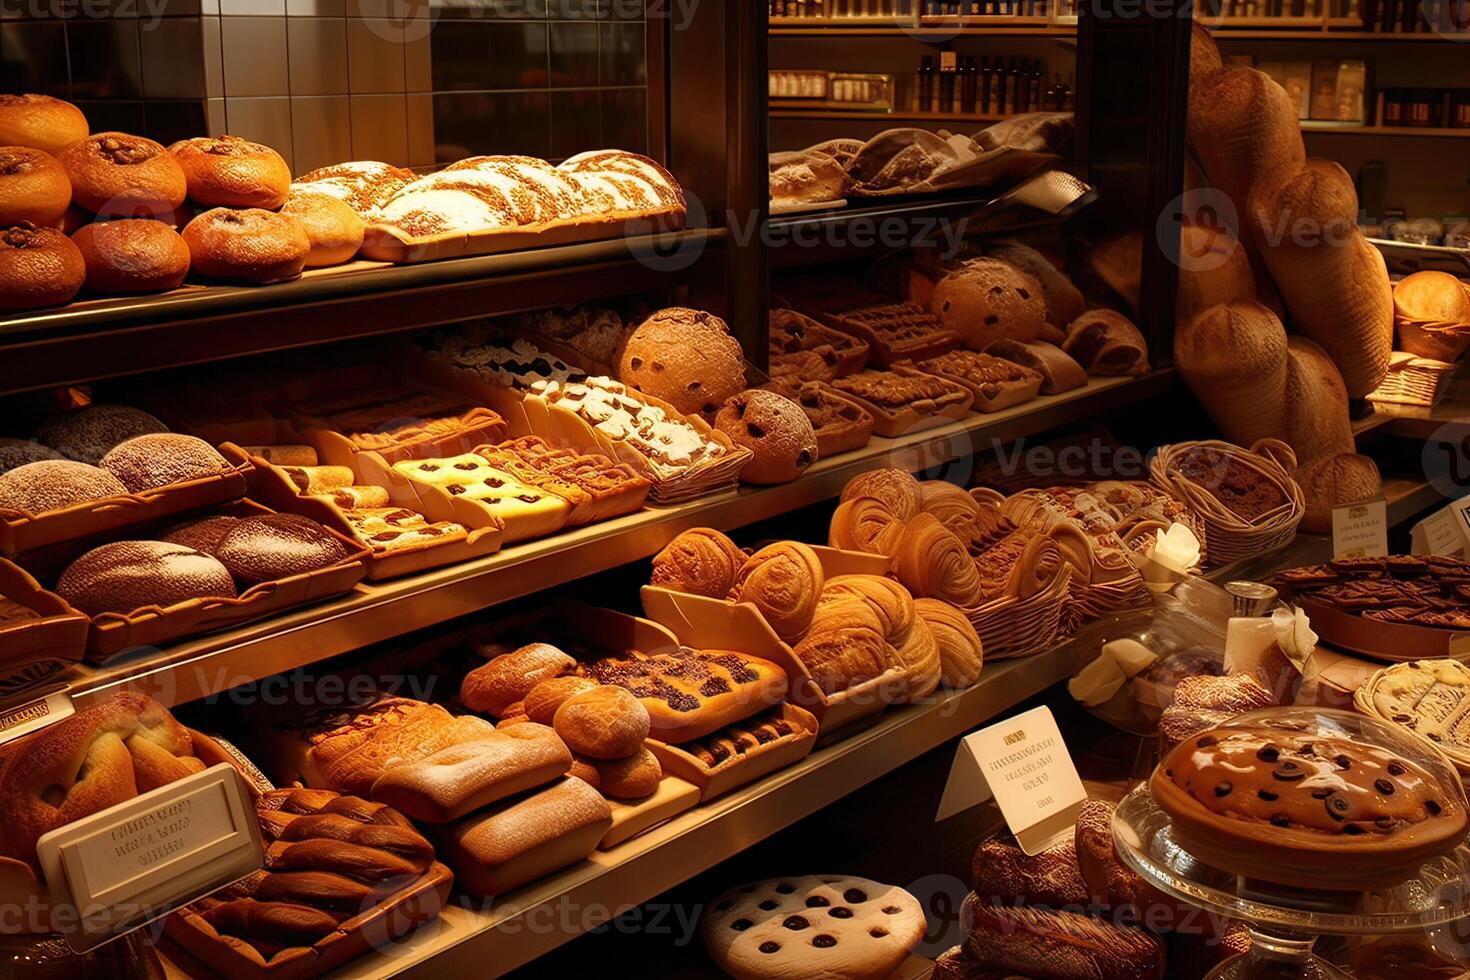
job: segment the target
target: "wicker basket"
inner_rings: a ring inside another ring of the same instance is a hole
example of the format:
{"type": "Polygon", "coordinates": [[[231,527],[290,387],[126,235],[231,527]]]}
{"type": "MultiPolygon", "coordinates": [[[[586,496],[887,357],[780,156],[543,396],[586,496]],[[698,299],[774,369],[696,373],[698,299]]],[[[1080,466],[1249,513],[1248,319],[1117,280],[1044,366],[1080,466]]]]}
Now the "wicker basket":
{"type": "Polygon", "coordinates": [[[1208,562],[1212,567],[1254,557],[1291,542],[1305,513],[1304,495],[1294,478],[1297,460],[1291,448],[1279,440],[1266,439],[1258,442],[1250,450],[1219,440],[1180,443],[1160,448],[1151,462],[1151,478],[1156,485],[1192,507],[1204,521],[1209,545],[1208,562]],[[1211,487],[1185,476],[1178,467],[1187,453],[1200,449],[1213,450],[1251,470],[1280,490],[1286,501],[1248,522],[1227,507],[1215,494],[1211,487]]]}
{"type": "Polygon", "coordinates": [[[1063,619],[1066,634],[1075,633],[1085,622],[1147,606],[1152,598],[1140,574],[1134,573],[1114,582],[1085,585],[1072,585],[1063,619]]]}
{"type": "Polygon", "coordinates": [[[1459,717],[1460,711],[1456,709],[1470,700],[1470,668],[1455,659],[1414,661],[1385,668],[1373,674],[1354,694],[1354,706],[1361,713],[1391,724],[1431,744],[1448,758],[1462,774],[1470,775],[1470,745],[1457,736],[1456,726],[1445,726],[1449,734],[1439,730],[1434,715],[1442,719],[1459,717]],[[1407,706],[1398,711],[1390,709],[1394,687],[1401,691],[1400,700],[1407,706]],[[1415,706],[1421,703],[1432,706],[1427,717],[1419,717],[1415,706]]]}
{"type": "Polygon", "coordinates": [[[1439,403],[1447,394],[1452,380],[1458,368],[1457,364],[1417,357],[1402,353],[1394,353],[1388,373],[1383,382],[1366,396],[1367,400],[1376,403],[1400,404],[1424,407],[1431,407],[1439,403]]]}
{"type": "Polygon", "coordinates": [[[1065,566],[1047,588],[1026,599],[1005,598],[965,612],[981,638],[986,661],[1017,658],[1041,653],[1055,646],[1069,634],[1065,614],[1069,601],[1071,567],[1065,566]]]}

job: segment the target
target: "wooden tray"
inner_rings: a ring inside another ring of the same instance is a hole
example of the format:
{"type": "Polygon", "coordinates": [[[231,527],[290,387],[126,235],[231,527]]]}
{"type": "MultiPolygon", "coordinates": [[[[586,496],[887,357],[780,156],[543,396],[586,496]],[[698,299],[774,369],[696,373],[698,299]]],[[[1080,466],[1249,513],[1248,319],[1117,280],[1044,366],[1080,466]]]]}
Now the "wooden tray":
{"type": "Polygon", "coordinates": [[[1292,590],[1278,585],[1282,599],[1288,599],[1306,612],[1322,643],[1340,649],[1355,652],[1386,662],[1406,662],[1424,659],[1453,659],[1470,662],[1470,630],[1465,631],[1377,621],[1346,612],[1312,597],[1297,594],[1292,590]]]}
{"type": "Polygon", "coordinates": [[[713,767],[708,767],[698,758],[679,746],[650,739],[645,743],[659,760],[667,776],[676,777],[698,788],[700,802],[708,801],[798,762],[809,754],[817,744],[818,720],[806,709],[784,702],[779,708],[782,718],[799,728],[800,732],[754,748],[741,755],[734,755],[713,767]]]}
{"type": "Polygon", "coordinates": [[[41,619],[0,622],[0,701],[10,701],[47,684],[83,658],[86,648],[88,619],[59,596],[47,591],[25,570],[9,562],[0,561],[0,595],[40,613],[41,619]]]}
{"type": "Polygon", "coordinates": [[[337,930],[310,946],[286,949],[265,963],[223,939],[202,917],[185,907],[165,920],[165,936],[202,964],[230,980],[303,980],[324,975],[356,958],[408,934],[421,923],[436,918],[448,898],[454,876],[446,866],[435,861],[427,872],[385,901],[341,923],[337,930]]]}
{"type": "Polygon", "coordinates": [[[613,212],[592,221],[564,221],[523,226],[512,229],[453,234],[416,238],[391,225],[373,223],[367,227],[359,256],[366,259],[405,264],[478,255],[496,254],[682,230],[685,224],[685,209],[662,212],[613,212]]]}
{"type": "Polygon", "coordinates": [[[615,800],[608,800],[613,817],[613,823],[598,845],[598,850],[607,851],[696,806],[701,800],[700,789],[683,779],[666,773],[656,792],[643,800],[629,803],[615,800]]]}
{"type": "Polygon", "coordinates": [[[252,468],[246,453],[226,442],[218,450],[230,465],[228,472],[135,493],[82,502],[69,507],[39,514],[0,509],[0,555],[15,556],[50,545],[89,539],[172,515],[242,498],[247,493],[247,480],[252,468]]]}
{"type": "MultiPolygon", "coordinates": [[[[466,526],[465,535],[422,543],[391,551],[369,550],[363,560],[367,570],[365,577],[371,581],[383,581],[478,558],[497,552],[502,545],[503,529],[496,525],[477,527],[466,526]]],[[[282,469],[254,456],[255,474],[254,499],[274,510],[299,514],[316,520],[360,546],[367,547],[355,535],[341,508],[327,499],[300,494],[282,469]]],[[[395,503],[390,489],[390,504],[417,511],[432,521],[449,521],[460,524],[453,516],[441,518],[432,517],[422,508],[424,501],[395,503]]],[[[454,513],[449,503],[455,499],[441,493],[434,504],[444,504],[444,513],[454,513]]],[[[406,498],[410,496],[403,488],[394,487],[406,498]]]]}

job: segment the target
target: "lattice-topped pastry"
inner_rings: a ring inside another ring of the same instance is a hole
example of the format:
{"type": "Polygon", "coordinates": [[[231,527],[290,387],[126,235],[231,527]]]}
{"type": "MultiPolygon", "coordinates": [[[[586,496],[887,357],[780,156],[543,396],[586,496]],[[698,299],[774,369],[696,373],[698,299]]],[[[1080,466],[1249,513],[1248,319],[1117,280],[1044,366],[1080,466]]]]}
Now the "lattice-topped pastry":
{"type": "Polygon", "coordinates": [[[987,354],[966,350],[953,350],[917,364],[921,370],[959,382],[972,391],[975,397],[974,407],[981,412],[993,412],[1029,401],[1039,394],[1043,380],[1039,373],[1027,367],[987,354]]]}
{"type": "Polygon", "coordinates": [[[1467,817],[1464,792],[1457,781],[1429,771],[1398,748],[1383,748],[1352,736],[1331,724],[1309,732],[1243,724],[1211,730],[1185,741],[1166,756],[1152,778],[1151,788],[1159,805],[1175,819],[1176,841],[1207,862],[1230,871],[1291,885],[1321,888],[1320,877],[1351,875],[1367,885],[1409,875],[1426,859],[1453,848],[1466,835],[1467,817]]]}
{"type": "Polygon", "coordinates": [[[973,397],[966,388],[952,381],[918,371],[901,363],[890,370],[869,369],[831,383],[834,389],[855,399],[874,415],[876,433],[891,437],[960,418],[967,413],[973,397]]]}
{"type": "Polygon", "coordinates": [[[440,488],[453,497],[474,502],[505,526],[505,541],[518,541],[553,533],[564,526],[570,518],[572,503],[553,491],[522,480],[503,469],[497,468],[481,455],[470,453],[454,457],[404,461],[394,464],[395,471],[411,480],[440,488]]]}
{"type": "Polygon", "coordinates": [[[858,403],[817,382],[795,383],[788,377],[780,376],[764,387],[798,403],[811,423],[818,442],[819,457],[824,459],[865,446],[870,441],[874,427],[874,417],[858,403]]]}
{"type": "Polygon", "coordinates": [[[961,339],[957,333],[944,328],[940,318],[913,303],[898,302],[849,310],[824,316],[825,322],[839,331],[853,334],[870,344],[872,360],[881,365],[890,365],[899,360],[923,360],[960,346],[961,339]]]}
{"type": "Polygon", "coordinates": [[[1280,573],[1273,581],[1294,591],[1299,596],[1328,604],[1344,612],[1388,623],[1448,629],[1470,629],[1470,562],[1436,556],[1395,555],[1381,558],[1339,559],[1323,565],[1299,567],[1280,573]]]}
{"type": "Polygon", "coordinates": [[[830,361],[835,369],[835,376],[842,376],[856,372],[865,365],[869,355],[869,345],[859,338],[825,326],[795,310],[775,308],[769,312],[771,361],[776,374],[775,365],[787,362],[792,356],[806,352],[816,352],[825,362],[830,361]]]}

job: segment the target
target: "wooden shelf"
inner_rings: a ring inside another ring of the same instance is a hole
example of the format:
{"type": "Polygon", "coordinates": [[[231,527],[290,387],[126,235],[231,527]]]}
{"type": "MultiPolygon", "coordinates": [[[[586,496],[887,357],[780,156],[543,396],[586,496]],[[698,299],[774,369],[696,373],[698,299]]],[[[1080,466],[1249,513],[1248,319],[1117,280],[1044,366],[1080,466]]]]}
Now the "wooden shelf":
{"type": "Polygon", "coordinates": [[[1174,372],[1166,369],[1138,379],[1094,379],[1086,387],[989,415],[972,415],[957,423],[896,439],[875,439],[865,449],[817,462],[798,482],[767,488],[744,488],[673,506],[659,507],[540,540],[516,545],[486,558],[383,583],[365,583],[347,596],[157,650],[149,648],[99,667],[82,667],[63,678],[78,708],[123,689],[138,690],[172,706],[358,650],[364,646],[562,585],[655,554],[677,534],[697,525],[735,529],[836,497],[852,476],[889,465],[916,471],[964,459],[992,445],[1047,431],[1074,419],[1095,416],[1163,394],[1173,386],[1174,372]]]}
{"type": "Polygon", "coordinates": [[[1437,139],[1470,138],[1470,129],[1392,127],[1361,125],[1345,125],[1336,123],[1308,120],[1303,120],[1300,125],[1304,134],[1350,135],[1355,136],[1380,136],[1396,138],[1437,139]]]}
{"type": "Polygon", "coordinates": [[[947,22],[937,19],[926,19],[921,23],[901,23],[892,18],[847,19],[825,18],[771,18],[769,33],[774,37],[907,37],[922,41],[944,41],[959,37],[1067,38],[1076,36],[1076,24],[1054,22],[1044,17],[1016,17],[967,18],[960,22],[947,22]]]}
{"type": "Polygon", "coordinates": [[[1233,29],[1223,28],[1213,32],[1214,38],[1219,42],[1251,40],[1302,41],[1342,41],[1380,43],[1417,43],[1439,44],[1454,43],[1457,39],[1430,32],[1401,34],[1352,30],[1301,30],[1233,29]]]}
{"type": "Polygon", "coordinates": [[[841,120],[872,122],[966,122],[988,124],[1002,121],[1010,117],[1002,115],[906,111],[895,111],[887,112],[861,109],[845,110],[820,108],[784,107],[773,105],[769,112],[770,118],[841,120]]]}

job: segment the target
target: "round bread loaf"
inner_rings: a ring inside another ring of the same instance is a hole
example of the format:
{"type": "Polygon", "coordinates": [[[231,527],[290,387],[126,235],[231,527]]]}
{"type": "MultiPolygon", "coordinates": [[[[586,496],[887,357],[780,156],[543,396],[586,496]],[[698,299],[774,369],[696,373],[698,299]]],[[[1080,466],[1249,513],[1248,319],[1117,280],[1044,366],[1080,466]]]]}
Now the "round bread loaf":
{"type": "Polygon", "coordinates": [[[727,400],[716,416],[715,426],[728,435],[734,444],[749,449],[753,456],[740,471],[742,482],[765,485],[790,482],[799,478],[818,459],[818,446],[814,428],[800,405],[771,391],[752,388],[727,400]]]}
{"type": "Polygon", "coordinates": [[[29,147],[0,145],[0,227],[6,227],[27,221],[39,227],[58,227],[71,202],[72,190],[65,171],[57,160],[45,151],[29,147]]]}
{"type": "Polygon", "coordinates": [[[117,445],[104,456],[100,465],[114,474],[132,493],[216,475],[229,470],[229,463],[208,443],[196,437],[174,433],[157,433],[135,437],[117,445]]]}
{"type": "Polygon", "coordinates": [[[812,623],[825,582],[825,576],[819,557],[809,546],[792,540],[770,545],[754,554],[741,569],[731,594],[736,601],[753,604],[778,636],[789,643],[795,642],[805,634],[812,623]]]}
{"type": "Polygon", "coordinates": [[[1047,320],[1046,295],[1036,279],[1008,263],[993,259],[980,259],[966,262],[962,268],[945,277],[935,289],[930,309],[942,319],[945,327],[959,334],[968,348],[982,351],[995,340],[1008,339],[1029,343],[1038,339],[1047,320]]]}
{"type": "Polygon", "coordinates": [[[575,676],[562,676],[541,681],[525,695],[522,705],[522,710],[530,721],[545,725],[551,725],[561,704],[571,697],[596,688],[597,683],[587,678],[575,676]]]}
{"type": "Polygon", "coordinates": [[[83,258],[75,244],[60,231],[52,228],[39,228],[28,221],[0,230],[0,310],[21,310],[66,304],[79,292],[86,274],[83,258]]]}
{"type": "Polygon", "coordinates": [[[89,126],[83,113],[73,104],[50,96],[33,94],[0,94],[0,145],[32,147],[54,155],[65,147],[87,137],[89,126]]]}
{"type": "Polygon", "coordinates": [[[1394,288],[1395,314],[1401,324],[1405,321],[1449,327],[1460,327],[1462,333],[1470,333],[1470,293],[1460,279],[1448,273],[1436,271],[1421,271],[1405,277],[1394,288]]]}
{"type": "Polygon", "coordinates": [[[639,752],[650,732],[651,720],[647,708],[628,690],[614,685],[601,685],[593,689],[573,696],[564,701],[554,714],[553,728],[573,752],[598,760],[623,760],[639,752]]]}
{"type": "Polygon", "coordinates": [[[166,607],[200,598],[232,598],[238,595],[229,573],[217,559],[180,545],[154,541],[121,541],[105,545],[87,552],[71,563],[62,574],[56,586],[57,593],[79,610],[90,615],[105,613],[129,613],[148,606],[166,607]]]}
{"type": "Polygon", "coordinates": [[[0,507],[35,514],[61,509],[80,503],[128,493],[127,489],[112,473],[91,465],[71,460],[42,460],[21,465],[0,475],[0,507]]]}
{"type": "Polygon", "coordinates": [[[696,528],[681,533],[653,559],[650,584],[677,591],[719,599],[727,598],[748,555],[720,531],[710,528],[696,528]]]}
{"type": "Polygon", "coordinates": [[[238,582],[252,584],[276,580],[321,569],[335,564],[348,556],[348,549],[321,524],[306,517],[290,514],[271,514],[240,520],[219,542],[216,556],[238,582]]]}
{"type": "Polygon", "coordinates": [[[576,666],[575,660],[553,645],[544,643],[532,643],[498,656],[467,674],[461,685],[460,698],[469,710],[502,718],[510,713],[513,706],[523,703],[531,691],[543,681],[565,674],[576,666]]]}
{"type": "Polygon", "coordinates": [[[223,515],[204,518],[175,525],[160,538],[164,542],[182,545],[211,556],[215,555],[223,538],[239,523],[239,518],[223,515]]]}
{"type": "Polygon", "coordinates": [[[169,150],[177,159],[186,177],[189,199],[207,207],[225,207],[277,209],[285,202],[291,181],[290,169],[279,153],[270,147],[234,136],[226,135],[217,137],[197,137],[170,144],[169,150]]]}
{"type": "Polygon", "coordinates": [[[311,247],[305,263],[308,268],[337,265],[351,260],[362,246],[366,225],[362,218],[344,201],[322,194],[296,190],[291,192],[281,209],[282,213],[300,219],[311,247]]]}
{"type": "Polygon", "coordinates": [[[77,230],[72,239],[81,252],[86,266],[86,288],[93,293],[133,293],[158,292],[179,288],[190,269],[190,254],[182,238],[173,227],[161,221],[146,219],[125,219],[89,224],[77,230]]]}
{"type": "Polygon", "coordinates": [[[663,775],[661,766],[656,756],[648,748],[640,747],[637,752],[623,759],[598,762],[596,766],[598,773],[598,789],[605,797],[621,800],[638,800],[649,796],[657,791],[663,775]]]}
{"type": "Polygon", "coordinates": [[[184,228],[183,237],[189,249],[194,275],[208,279],[256,283],[278,282],[299,277],[311,246],[302,222],[293,216],[258,209],[236,210],[217,208],[199,215],[184,228]]]}
{"type": "Polygon", "coordinates": [[[59,452],[36,441],[9,437],[0,437],[0,474],[27,464],[44,460],[59,460],[64,458],[59,452]]]}
{"type": "Polygon", "coordinates": [[[59,159],[72,184],[74,200],[79,207],[103,217],[153,217],[171,221],[186,196],[185,176],[176,159],[160,144],[145,138],[117,132],[97,134],[70,145],[60,152],[59,159]]]}
{"type": "Polygon", "coordinates": [[[1034,278],[1042,288],[1045,301],[1047,323],[1063,328],[1086,310],[1086,300],[1076,285],[1045,256],[1031,247],[1016,241],[1002,241],[994,244],[986,251],[986,256],[1008,264],[1034,278]]]}
{"type": "Polygon", "coordinates": [[[49,418],[38,426],[33,433],[34,439],[59,451],[69,458],[97,465],[108,451],[123,441],[146,434],[168,432],[168,427],[149,413],[129,406],[104,403],[91,405],[49,418]]]}
{"type": "Polygon", "coordinates": [[[721,317],[702,311],[676,307],[659,311],[648,318],[628,336],[620,358],[620,381],[671,404],[680,413],[713,417],[723,403],[745,389],[744,354],[721,317]]]}

